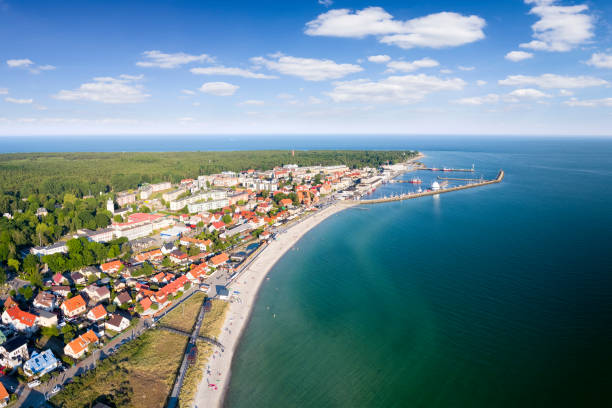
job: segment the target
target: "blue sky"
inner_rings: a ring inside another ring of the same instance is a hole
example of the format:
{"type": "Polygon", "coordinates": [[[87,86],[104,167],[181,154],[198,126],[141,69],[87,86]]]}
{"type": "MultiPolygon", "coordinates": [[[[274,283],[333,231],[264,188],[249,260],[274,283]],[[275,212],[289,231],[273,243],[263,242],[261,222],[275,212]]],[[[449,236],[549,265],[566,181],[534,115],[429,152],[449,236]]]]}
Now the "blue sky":
{"type": "Polygon", "coordinates": [[[445,1],[346,1],[304,0],[287,2],[271,1],[72,1],[0,0],[0,135],[127,134],[212,134],[236,133],[275,134],[334,133],[403,134],[612,135],[612,32],[611,28],[612,2],[555,0],[445,1]]]}

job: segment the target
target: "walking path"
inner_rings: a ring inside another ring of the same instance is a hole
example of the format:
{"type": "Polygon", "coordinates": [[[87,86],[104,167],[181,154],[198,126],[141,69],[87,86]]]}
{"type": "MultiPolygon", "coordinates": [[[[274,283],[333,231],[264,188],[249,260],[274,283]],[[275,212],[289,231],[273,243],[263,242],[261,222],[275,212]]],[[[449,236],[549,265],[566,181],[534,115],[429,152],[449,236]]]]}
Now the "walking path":
{"type": "MultiPolygon", "coordinates": [[[[198,319],[190,336],[190,340],[186,347],[183,359],[172,391],[167,406],[169,408],[175,408],[178,404],[179,397],[181,389],[189,364],[189,355],[193,347],[196,347],[196,341],[199,336],[200,331],[205,314],[206,299],[204,299],[201,306],[198,319]]],[[[182,335],[184,332],[178,330],[182,335]]]]}

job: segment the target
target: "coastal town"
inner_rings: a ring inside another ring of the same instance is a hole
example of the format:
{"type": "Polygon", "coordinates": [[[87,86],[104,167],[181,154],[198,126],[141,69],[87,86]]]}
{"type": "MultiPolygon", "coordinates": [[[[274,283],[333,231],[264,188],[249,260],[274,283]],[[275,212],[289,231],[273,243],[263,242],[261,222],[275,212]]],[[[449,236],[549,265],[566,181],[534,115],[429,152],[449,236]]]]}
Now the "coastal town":
{"type": "MultiPolygon", "coordinates": [[[[241,294],[235,287],[242,273],[248,274],[265,248],[277,243],[291,227],[306,219],[321,220],[324,213],[332,213],[333,202],[357,200],[402,173],[414,169],[416,164],[411,161],[372,168],[350,168],[344,165],[312,166],[285,165],[262,171],[251,169],[240,172],[224,172],[184,179],[178,183],[164,182],[139,185],[130,190],[100,194],[106,205],[106,213],[111,221],[109,225],[95,229],[82,228],[46,245],[33,246],[24,253],[24,260],[36,266],[27,274],[16,274],[6,285],[0,330],[0,405],[37,401],[41,404],[62,391],[64,385],[71,382],[70,369],[101,351],[107,354],[118,351],[115,339],[122,339],[122,344],[146,330],[154,329],[156,322],[196,292],[203,292],[206,298],[242,303],[241,294]]],[[[39,206],[35,216],[42,220],[49,215],[48,209],[39,206]]],[[[285,247],[292,245],[291,239],[286,238],[285,247]]],[[[7,212],[3,217],[11,219],[13,215],[7,212]]]]}

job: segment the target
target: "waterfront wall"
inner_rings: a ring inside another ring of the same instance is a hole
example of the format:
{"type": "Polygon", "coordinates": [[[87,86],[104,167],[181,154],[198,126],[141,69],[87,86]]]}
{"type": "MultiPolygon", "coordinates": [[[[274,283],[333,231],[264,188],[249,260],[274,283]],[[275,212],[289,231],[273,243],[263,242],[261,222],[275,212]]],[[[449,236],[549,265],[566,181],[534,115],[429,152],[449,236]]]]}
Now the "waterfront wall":
{"type": "Polygon", "coordinates": [[[503,180],[505,174],[503,170],[500,171],[495,179],[454,187],[442,189],[434,191],[427,191],[419,193],[405,194],[397,196],[377,199],[365,200],[348,200],[340,201],[341,204],[373,204],[404,200],[436,195],[456,191],[499,183],[503,180]]]}

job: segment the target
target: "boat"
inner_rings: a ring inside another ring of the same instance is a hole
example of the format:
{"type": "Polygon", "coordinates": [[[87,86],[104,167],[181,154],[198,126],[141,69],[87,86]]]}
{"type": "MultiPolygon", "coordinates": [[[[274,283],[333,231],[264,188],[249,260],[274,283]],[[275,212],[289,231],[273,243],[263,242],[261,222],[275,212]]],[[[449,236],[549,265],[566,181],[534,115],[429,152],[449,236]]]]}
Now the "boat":
{"type": "Polygon", "coordinates": [[[435,167],[430,169],[432,170],[430,171],[440,171],[440,169],[435,167]]]}
{"type": "Polygon", "coordinates": [[[451,168],[447,168],[445,167],[441,170],[447,172],[452,171],[452,170],[451,168]]]}
{"type": "Polygon", "coordinates": [[[409,183],[414,184],[421,184],[422,182],[423,181],[419,178],[415,178],[417,177],[413,178],[409,181],[409,183]]]}

